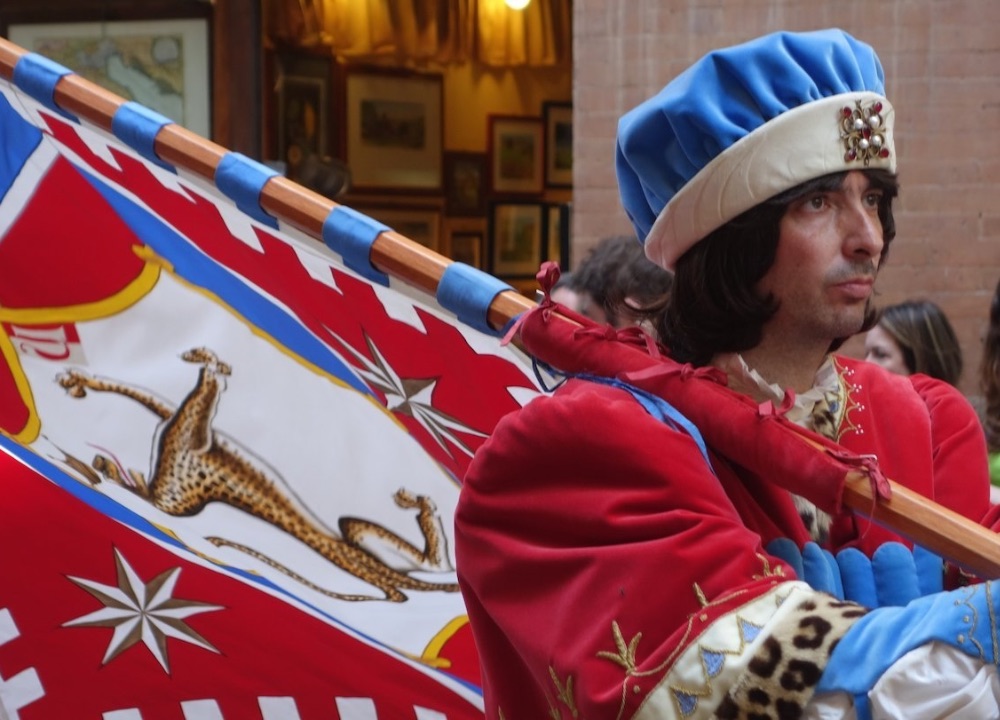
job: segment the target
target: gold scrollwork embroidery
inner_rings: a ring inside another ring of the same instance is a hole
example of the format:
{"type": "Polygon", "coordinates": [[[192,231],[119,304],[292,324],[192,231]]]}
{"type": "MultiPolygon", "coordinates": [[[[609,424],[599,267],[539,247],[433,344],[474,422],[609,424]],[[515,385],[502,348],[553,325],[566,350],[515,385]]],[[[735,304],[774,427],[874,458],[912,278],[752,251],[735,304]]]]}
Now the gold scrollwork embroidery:
{"type": "MultiPolygon", "coordinates": [[[[970,615],[962,619],[969,623],[969,630],[966,637],[959,635],[957,640],[960,646],[967,640],[976,648],[979,654],[979,659],[985,662],[986,658],[984,649],[974,634],[979,623],[979,615],[977,609],[970,601],[978,592],[980,585],[969,587],[964,599],[955,601],[955,606],[964,605],[969,609],[970,615]]],[[[992,605],[990,601],[989,583],[985,583],[986,587],[988,605],[990,612],[991,633],[995,651],[997,640],[992,605]]]]}
{"type": "Polygon", "coordinates": [[[992,596],[992,582],[984,582],[986,597],[986,602],[989,613],[990,631],[991,639],[993,647],[993,664],[1000,664],[1000,643],[998,641],[997,618],[992,596]]]}
{"type": "MultiPolygon", "coordinates": [[[[597,651],[597,657],[611,662],[622,668],[625,676],[622,683],[620,707],[616,719],[620,720],[624,716],[631,681],[660,675],[666,668],[670,667],[686,646],[694,630],[695,624],[700,618],[704,621],[700,613],[695,613],[690,616],[682,638],[666,659],[655,667],[642,671],[638,670],[637,650],[643,634],[639,631],[627,642],[618,622],[614,619],[611,624],[611,632],[616,651],[597,651]]],[[[670,686],[676,710],[682,717],[690,714],[697,705],[697,697],[710,697],[712,690],[712,680],[721,670],[727,656],[738,657],[762,628],[737,614],[735,620],[738,639],[737,647],[728,649],[700,646],[700,658],[705,682],[699,688],[670,686]]],[[[699,586],[694,584],[693,589],[703,609],[728,604],[747,593],[743,590],[709,601],[699,586]]],[[[758,554],[765,577],[784,576],[780,566],[772,570],[766,557],[758,554]]],[[[550,666],[550,672],[558,690],[564,689],[550,666]]],[[[638,694],[642,689],[634,683],[631,687],[633,694],[638,694]]],[[[775,604],[780,604],[781,596],[774,596],[775,604]]],[[[567,678],[568,685],[573,678],[567,678]]]]}
{"type": "Polygon", "coordinates": [[[854,411],[862,411],[866,408],[854,398],[854,394],[861,390],[861,386],[853,381],[854,371],[841,365],[834,356],[833,362],[839,387],[837,393],[839,397],[839,407],[833,409],[836,431],[833,439],[839,443],[846,434],[852,432],[863,435],[864,430],[860,423],[855,423],[851,416],[854,411]]]}

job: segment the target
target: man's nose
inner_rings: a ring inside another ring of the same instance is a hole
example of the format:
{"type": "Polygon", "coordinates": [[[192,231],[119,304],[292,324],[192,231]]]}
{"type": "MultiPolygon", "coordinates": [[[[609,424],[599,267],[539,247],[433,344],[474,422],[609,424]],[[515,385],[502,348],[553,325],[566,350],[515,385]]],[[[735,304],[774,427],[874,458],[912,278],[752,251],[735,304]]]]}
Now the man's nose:
{"type": "Polygon", "coordinates": [[[860,256],[871,258],[878,258],[881,254],[884,245],[882,224],[878,214],[860,200],[849,203],[844,210],[842,218],[845,230],[844,249],[845,255],[852,258],[860,256]]]}

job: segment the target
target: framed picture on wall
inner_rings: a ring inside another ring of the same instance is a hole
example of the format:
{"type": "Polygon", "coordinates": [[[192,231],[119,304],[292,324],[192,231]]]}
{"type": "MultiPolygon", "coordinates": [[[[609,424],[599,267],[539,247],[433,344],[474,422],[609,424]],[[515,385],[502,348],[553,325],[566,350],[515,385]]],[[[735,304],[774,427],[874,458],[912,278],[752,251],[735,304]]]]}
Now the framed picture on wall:
{"type": "Polygon", "coordinates": [[[543,296],[540,287],[536,278],[532,277],[527,277],[523,278],[506,278],[505,281],[516,291],[525,297],[535,301],[536,303],[540,301],[543,296]]]}
{"type": "Polygon", "coordinates": [[[535,202],[496,202],[492,204],[489,220],[490,269],[495,276],[532,276],[537,272],[542,256],[542,243],[544,236],[544,204],[535,202]]]}
{"type": "Polygon", "coordinates": [[[357,211],[383,223],[396,232],[436,252],[440,252],[441,246],[440,238],[441,234],[441,214],[439,210],[434,208],[416,208],[393,206],[374,206],[372,207],[354,207],[357,211]]]}
{"type": "Polygon", "coordinates": [[[49,22],[11,23],[6,29],[8,39],[27,50],[38,53],[121,97],[138,102],[203,137],[211,137],[210,104],[209,24],[207,18],[183,18],[179,19],[53,23],[49,22]]]}
{"type": "Polygon", "coordinates": [[[483,153],[465,152],[445,152],[444,157],[444,172],[446,211],[449,216],[484,216],[486,207],[486,157],[483,153]]]}
{"type": "Polygon", "coordinates": [[[479,269],[483,269],[483,252],[484,238],[482,233],[477,231],[466,231],[453,231],[450,236],[448,256],[453,260],[458,261],[479,269]]]}
{"type": "Polygon", "coordinates": [[[360,69],[347,72],[345,97],[346,161],[351,171],[353,190],[441,192],[442,186],[443,124],[443,101],[442,78],[441,74],[425,74],[383,69],[360,69]]]}
{"type": "Polygon", "coordinates": [[[545,249],[544,260],[550,260],[556,262],[564,272],[570,267],[570,238],[571,204],[567,203],[546,204],[546,218],[545,249]]]}
{"type": "Polygon", "coordinates": [[[489,156],[491,187],[494,193],[537,194],[542,192],[544,184],[543,154],[544,140],[542,119],[538,117],[492,115],[488,117],[489,133],[489,156]]]}
{"type": "Polygon", "coordinates": [[[573,180],[573,123],[571,103],[550,101],[543,104],[543,112],[545,131],[545,184],[549,187],[571,187],[573,180]]]}
{"type": "Polygon", "coordinates": [[[328,56],[287,50],[274,53],[272,63],[273,82],[269,83],[275,93],[268,106],[273,116],[272,144],[275,159],[285,163],[286,175],[293,179],[300,179],[301,169],[318,160],[342,157],[339,141],[340,134],[332,108],[340,105],[333,96],[338,85],[336,76],[337,64],[328,56]]]}

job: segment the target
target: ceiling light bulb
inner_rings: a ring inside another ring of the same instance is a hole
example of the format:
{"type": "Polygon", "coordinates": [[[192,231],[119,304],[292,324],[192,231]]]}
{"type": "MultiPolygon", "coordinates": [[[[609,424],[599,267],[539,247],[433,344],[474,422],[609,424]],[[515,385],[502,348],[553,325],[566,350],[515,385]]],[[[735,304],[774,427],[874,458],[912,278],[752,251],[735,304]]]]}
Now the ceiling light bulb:
{"type": "Polygon", "coordinates": [[[505,4],[510,8],[516,10],[523,10],[530,2],[530,0],[504,0],[505,4]]]}

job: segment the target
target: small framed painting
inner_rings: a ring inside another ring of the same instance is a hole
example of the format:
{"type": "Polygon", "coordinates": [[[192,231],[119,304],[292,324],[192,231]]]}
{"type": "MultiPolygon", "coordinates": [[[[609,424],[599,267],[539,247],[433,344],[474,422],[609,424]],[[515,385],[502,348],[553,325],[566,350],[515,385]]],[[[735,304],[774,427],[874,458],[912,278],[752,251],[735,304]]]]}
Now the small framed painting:
{"type": "Polygon", "coordinates": [[[483,250],[484,240],[482,232],[472,231],[454,231],[450,237],[448,256],[453,260],[464,263],[478,269],[483,269],[483,250]]]}
{"type": "Polygon", "coordinates": [[[486,157],[483,153],[467,152],[446,152],[444,156],[444,170],[446,211],[449,216],[484,216],[486,208],[485,186],[486,182],[486,157]]]}
{"type": "Polygon", "coordinates": [[[543,203],[527,202],[495,202],[491,210],[489,228],[491,272],[496,276],[530,276],[536,273],[541,262],[544,231],[543,203]]]}
{"type": "Polygon", "coordinates": [[[573,182],[573,129],[572,104],[561,102],[547,102],[542,105],[545,129],[545,184],[549,187],[571,187],[573,182]]]}
{"type": "Polygon", "coordinates": [[[569,269],[570,260],[569,255],[571,219],[571,203],[560,203],[546,205],[546,216],[545,255],[544,260],[555,261],[564,272],[569,269]]]}
{"type": "Polygon", "coordinates": [[[430,208],[413,208],[394,206],[377,206],[373,207],[355,207],[356,210],[388,226],[396,232],[436,252],[440,252],[441,214],[438,209],[430,208]]]}
{"type": "Polygon", "coordinates": [[[489,146],[491,186],[494,193],[527,194],[537,194],[542,192],[544,183],[543,154],[544,137],[542,119],[538,117],[526,117],[490,115],[489,119],[489,146]]]}
{"type": "Polygon", "coordinates": [[[441,75],[383,69],[349,70],[346,80],[346,161],[351,170],[353,190],[406,191],[412,192],[425,191],[441,192],[442,186],[443,126],[443,95],[441,75]]]}

